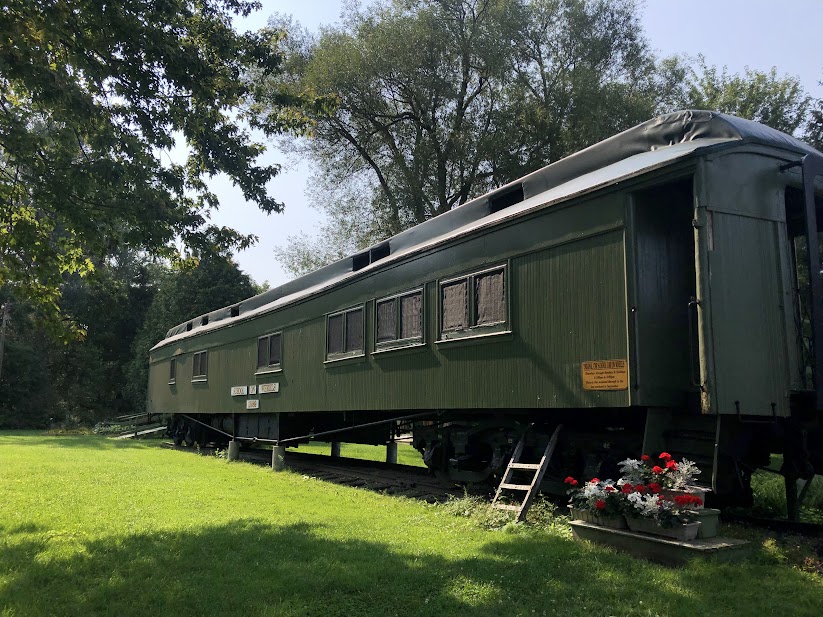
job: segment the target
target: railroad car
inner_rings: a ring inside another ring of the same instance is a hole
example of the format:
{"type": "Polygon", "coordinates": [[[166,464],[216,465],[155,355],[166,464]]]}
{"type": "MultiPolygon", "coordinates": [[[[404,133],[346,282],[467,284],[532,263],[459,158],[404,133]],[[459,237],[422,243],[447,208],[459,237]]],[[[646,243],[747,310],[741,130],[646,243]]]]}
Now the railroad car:
{"type": "Polygon", "coordinates": [[[540,452],[557,424],[563,426],[544,489],[569,474],[612,476],[622,458],[663,450],[698,462],[717,502],[745,504],[751,498],[750,475],[774,453],[783,453],[787,487],[823,468],[823,302],[818,244],[823,190],[823,155],[803,142],[755,122],[709,111],[681,111],[653,119],[543,168],[354,255],[244,301],[177,324],[150,352],[148,412],[170,415],[170,433],[179,441],[296,444],[313,439],[389,445],[407,430],[430,469],[462,482],[497,478],[521,434],[530,448],[540,452]]]}

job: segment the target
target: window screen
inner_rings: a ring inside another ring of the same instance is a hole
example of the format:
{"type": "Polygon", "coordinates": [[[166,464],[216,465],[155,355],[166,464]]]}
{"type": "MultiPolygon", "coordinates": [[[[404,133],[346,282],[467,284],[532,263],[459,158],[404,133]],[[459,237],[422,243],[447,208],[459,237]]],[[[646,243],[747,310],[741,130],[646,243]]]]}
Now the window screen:
{"type": "Polygon", "coordinates": [[[346,313],[345,352],[355,351],[359,351],[363,349],[363,313],[362,309],[356,309],[346,313]]]}
{"type": "Polygon", "coordinates": [[[476,325],[500,323],[506,320],[506,307],[503,270],[492,272],[475,276],[476,325]]]}
{"type": "Polygon", "coordinates": [[[465,279],[460,281],[447,284],[442,287],[442,331],[452,331],[466,328],[467,324],[467,282],[465,279]]]}
{"type": "Polygon", "coordinates": [[[392,299],[383,301],[377,303],[377,342],[380,343],[397,339],[397,330],[396,299],[392,299]]]}
{"type": "Polygon", "coordinates": [[[400,302],[400,339],[418,338],[422,337],[422,315],[421,311],[422,299],[422,291],[416,293],[401,297],[400,302]]]}
{"type": "Polygon", "coordinates": [[[269,337],[269,357],[268,366],[276,366],[281,364],[281,334],[274,334],[269,337]]]}
{"type": "Polygon", "coordinates": [[[328,328],[327,351],[330,354],[343,352],[343,314],[331,316],[328,319],[328,328]]]}

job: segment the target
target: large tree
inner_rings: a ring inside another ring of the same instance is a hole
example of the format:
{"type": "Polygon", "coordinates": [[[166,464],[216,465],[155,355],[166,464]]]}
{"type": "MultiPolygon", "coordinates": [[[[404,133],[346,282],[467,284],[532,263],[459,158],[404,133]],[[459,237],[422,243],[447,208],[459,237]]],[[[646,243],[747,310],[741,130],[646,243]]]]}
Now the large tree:
{"type": "Polygon", "coordinates": [[[342,24],[312,36],[289,23],[272,22],[289,30],[287,72],[263,82],[258,101],[266,102],[266,85],[280,91],[284,84],[298,93],[307,92],[333,102],[333,113],[315,115],[314,136],[295,145],[298,155],[309,157],[316,167],[314,198],[331,220],[315,246],[307,238],[293,243],[281,258],[295,272],[309,269],[337,254],[378,240],[462,204],[474,196],[557,159],[651,116],[663,102],[669,84],[677,82],[686,72],[676,62],[658,66],[643,35],[635,0],[386,0],[362,9],[351,9],[342,24]]]}
{"type": "Polygon", "coordinates": [[[182,263],[164,274],[132,344],[131,359],[126,369],[125,389],[128,402],[134,409],[144,409],[147,387],[149,350],[164,337],[169,328],[195,316],[226,306],[234,304],[259,292],[250,277],[239,270],[236,263],[224,255],[212,252],[203,254],[200,259],[182,263]]]}
{"type": "MultiPolygon", "coordinates": [[[[232,28],[232,17],[260,7],[250,0],[5,0],[0,15],[0,284],[56,316],[60,284],[66,274],[89,272],[94,263],[123,245],[169,255],[179,240],[190,247],[217,246],[224,249],[246,246],[256,238],[208,223],[209,211],[219,205],[205,180],[223,172],[241,189],[243,196],[266,212],[279,211],[283,206],[266,192],[266,184],[277,172],[277,167],[257,164],[263,148],[238,121],[238,112],[250,93],[245,71],[267,76],[276,73],[281,61],[273,30],[239,34],[232,28]],[[185,146],[188,155],[184,163],[173,163],[167,154],[176,144],[185,146]]],[[[271,94],[271,114],[258,127],[269,133],[306,127],[299,111],[300,101],[274,90],[271,94]]]]}

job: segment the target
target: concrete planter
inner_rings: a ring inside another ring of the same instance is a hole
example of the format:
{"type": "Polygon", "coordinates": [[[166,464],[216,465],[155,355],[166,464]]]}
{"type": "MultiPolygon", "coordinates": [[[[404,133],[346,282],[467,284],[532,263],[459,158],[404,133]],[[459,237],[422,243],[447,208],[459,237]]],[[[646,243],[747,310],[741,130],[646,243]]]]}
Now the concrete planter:
{"type": "Polygon", "coordinates": [[[626,521],[630,529],[635,532],[652,534],[672,538],[679,541],[685,541],[694,540],[697,536],[700,525],[699,522],[686,523],[668,528],[660,526],[654,519],[638,517],[639,518],[627,517],[626,521]]]}
{"type": "Polygon", "coordinates": [[[578,520],[613,529],[628,529],[625,517],[621,515],[617,516],[602,516],[590,511],[584,510],[569,506],[570,513],[573,520],[578,520]]]}

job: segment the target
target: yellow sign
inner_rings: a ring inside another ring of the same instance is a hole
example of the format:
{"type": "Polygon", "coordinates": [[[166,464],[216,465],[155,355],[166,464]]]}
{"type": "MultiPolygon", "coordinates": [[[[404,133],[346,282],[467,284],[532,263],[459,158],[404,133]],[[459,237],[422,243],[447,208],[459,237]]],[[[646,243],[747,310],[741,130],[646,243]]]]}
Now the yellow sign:
{"type": "Polygon", "coordinates": [[[606,360],[604,361],[589,361],[581,363],[582,379],[584,390],[624,390],[628,389],[628,365],[626,360],[606,360]]]}

